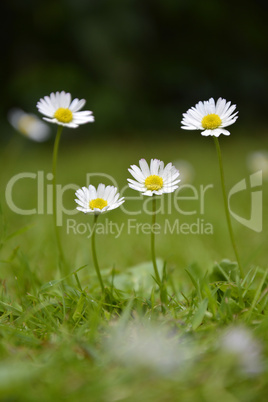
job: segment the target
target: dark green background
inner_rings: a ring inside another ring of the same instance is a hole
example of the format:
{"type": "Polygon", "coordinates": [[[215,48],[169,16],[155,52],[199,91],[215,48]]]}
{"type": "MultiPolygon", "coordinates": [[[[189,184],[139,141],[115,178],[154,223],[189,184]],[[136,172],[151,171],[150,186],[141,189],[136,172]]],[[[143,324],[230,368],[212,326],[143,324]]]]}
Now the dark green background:
{"type": "MultiPolygon", "coordinates": [[[[249,135],[257,135],[258,129],[265,127],[268,104],[267,100],[268,86],[267,52],[268,46],[267,2],[263,0],[252,1],[198,0],[29,0],[2,0],[2,41],[2,61],[1,112],[2,128],[7,127],[6,114],[10,107],[18,106],[29,112],[36,112],[36,101],[53,91],[61,90],[70,91],[73,97],[86,98],[87,108],[94,112],[96,123],[90,126],[91,133],[102,136],[151,135],[167,131],[184,136],[190,134],[180,131],[181,114],[200,100],[221,96],[237,104],[239,112],[238,126],[246,128],[249,135]]],[[[88,126],[80,128],[78,136],[89,130],[88,126]]]]}

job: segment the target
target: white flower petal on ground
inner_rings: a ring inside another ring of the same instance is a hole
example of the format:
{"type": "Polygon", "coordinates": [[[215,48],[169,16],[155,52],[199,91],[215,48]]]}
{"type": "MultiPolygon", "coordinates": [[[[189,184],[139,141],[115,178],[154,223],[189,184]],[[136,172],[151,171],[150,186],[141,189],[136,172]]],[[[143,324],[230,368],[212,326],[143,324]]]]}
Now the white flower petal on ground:
{"type": "Polygon", "coordinates": [[[119,199],[119,193],[117,193],[117,188],[113,186],[105,186],[103,183],[99,184],[97,190],[93,185],[89,185],[89,187],[82,187],[81,189],[77,190],[75,194],[77,198],[75,201],[79,206],[76,209],[85,213],[93,214],[98,215],[102,213],[107,211],[112,210],[118,207],[125,201],[124,197],[119,199]]]}
{"type": "Polygon", "coordinates": [[[151,159],[150,167],[144,158],[139,161],[139,167],[135,165],[131,165],[129,171],[135,180],[131,179],[127,179],[129,187],[137,191],[140,191],[144,195],[151,196],[155,194],[160,195],[164,193],[170,193],[176,190],[178,187],[177,183],[179,183],[181,179],[177,179],[179,175],[179,171],[169,162],[164,168],[164,162],[157,159],[151,159]]]}
{"type": "Polygon", "coordinates": [[[46,96],[40,100],[37,104],[37,108],[40,113],[44,115],[43,119],[51,123],[57,124],[71,128],[76,128],[80,125],[95,121],[91,111],[79,111],[84,106],[86,102],[84,99],[80,100],[76,98],[71,102],[71,94],[63,91],[61,92],[51,93],[50,96],[46,96]]]}
{"type": "Polygon", "coordinates": [[[163,325],[159,326],[152,323],[147,324],[134,322],[129,323],[123,327],[115,324],[110,336],[105,345],[108,352],[113,360],[118,361],[136,370],[146,369],[161,377],[177,378],[178,372],[182,370],[190,370],[195,360],[198,355],[198,351],[189,342],[187,338],[178,340],[178,338],[168,333],[168,328],[163,325]]]}
{"type": "Polygon", "coordinates": [[[51,131],[49,126],[33,114],[29,114],[18,108],[14,108],[8,111],[8,119],[11,125],[19,132],[32,140],[37,142],[41,142],[45,141],[50,137],[51,131]]]}
{"type": "Polygon", "coordinates": [[[212,97],[208,101],[200,102],[183,114],[183,118],[181,122],[182,126],[181,128],[187,130],[203,130],[201,134],[204,136],[215,136],[217,137],[221,134],[226,135],[230,135],[230,132],[223,128],[234,124],[238,117],[238,112],[234,112],[237,105],[231,105],[231,101],[227,102],[225,99],[219,98],[216,103],[212,97]]]}

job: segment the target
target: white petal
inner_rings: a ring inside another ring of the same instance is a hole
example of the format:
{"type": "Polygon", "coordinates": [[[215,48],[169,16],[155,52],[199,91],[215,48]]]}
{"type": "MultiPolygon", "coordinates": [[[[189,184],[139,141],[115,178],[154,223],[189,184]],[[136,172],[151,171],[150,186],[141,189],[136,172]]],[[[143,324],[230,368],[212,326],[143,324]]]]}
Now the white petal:
{"type": "Polygon", "coordinates": [[[226,100],[221,98],[219,98],[216,104],[216,108],[215,110],[216,114],[220,116],[221,117],[226,104],[226,100]]]}
{"type": "Polygon", "coordinates": [[[150,170],[148,164],[145,159],[141,159],[139,162],[140,167],[142,172],[145,178],[146,177],[150,176],[150,170]]]}
{"type": "Polygon", "coordinates": [[[164,192],[166,193],[170,193],[174,192],[178,187],[179,189],[179,186],[171,186],[163,188],[164,192]]]}
{"type": "Polygon", "coordinates": [[[69,108],[71,100],[71,96],[70,93],[66,93],[63,91],[62,91],[59,98],[60,100],[59,99],[60,105],[60,107],[65,108],[69,108]]]}
{"type": "Polygon", "coordinates": [[[164,170],[164,162],[162,161],[160,161],[158,174],[161,178],[162,177],[164,170]]]}
{"type": "Polygon", "coordinates": [[[101,182],[98,186],[97,191],[97,198],[103,198],[104,196],[105,189],[105,185],[102,183],[101,182]]]}
{"type": "Polygon", "coordinates": [[[144,183],[140,183],[131,179],[127,179],[128,182],[133,185],[137,188],[139,188],[141,190],[145,188],[145,187],[144,183]]]}
{"type": "Polygon", "coordinates": [[[200,129],[194,126],[181,126],[182,129],[189,130],[195,130],[200,129]]]}
{"type": "Polygon", "coordinates": [[[73,118],[72,123],[72,124],[76,124],[76,128],[77,127],[80,125],[85,124],[90,122],[94,122],[95,120],[96,119],[92,116],[89,116],[87,119],[79,120],[75,118],[73,118]]]}
{"type": "Polygon", "coordinates": [[[89,198],[90,200],[95,199],[99,196],[97,196],[97,191],[95,187],[96,186],[91,185],[90,184],[88,188],[89,194],[89,198]]]}
{"type": "Polygon", "coordinates": [[[44,120],[51,123],[56,124],[58,124],[56,120],[57,119],[43,117],[43,121],[44,120]]]}
{"type": "MultiPolygon", "coordinates": [[[[233,106],[229,106],[231,107],[223,113],[222,112],[221,119],[224,119],[228,117],[233,113],[236,108],[236,105],[231,105],[233,106]]],[[[237,111],[236,114],[238,113],[237,111]]]]}
{"type": "Polygon", "coordinates": [[[235,118],[230,120],[223,124],[222,123],[222,127],[226,127],[231,125],[235,123],[238,117],[239,116],[235,117],[235,118]]]}
{"type": "Polygon", "coordinates": [[[214,135],[213,132],[215,130],[211,130],[207,129],[209,130],[205,130],[202,132],[201,133],[202,136],[207,136],[214,135]]]}
{"type": "Polygon", "coordinates": [[[73,112],[77,112],[78,111],[85,105],[86,101],[85,99],[77,100],[79,99],[75,98],[70,105],[69,109],[73,112]]]}
{"type": "Polygon", "coordinates": [[[145,176],[144,178],[142,171],[135,165],[131,165],[131,168],[133,169],[128,169],[131,174],[138,182],[143,183],[144,183],[144,182],[146,178],[145,176]]]}
{"type": "Polygon", "coordinates": [[[143,195],[148,196],[153,196],[153,192],[149,190],[148,190],[144,192],[143,191],[143,195]]]}
{"type": "Polygon", "coordinates": [[[160,163],[160,160],[156,159],[151,159],[150,168],[151,175],[158,175],[158,171],[160,163]]]}
{"type": "Polygon", "coordinates": [[[217,131],[219,131],[218,135],[214,135],[216,136],[219,136],[221,134],[226,135],[230,135],[230,132],[227,130],[220,128],[222,129],[217,129],[217,131]]]}
{"type": "Polygon", "coordinates": [[[127,184],[129,185],[129,187],[135,190],[140,192],[144,190],[142,189],[136,185],[131,183],[127,184]]]}

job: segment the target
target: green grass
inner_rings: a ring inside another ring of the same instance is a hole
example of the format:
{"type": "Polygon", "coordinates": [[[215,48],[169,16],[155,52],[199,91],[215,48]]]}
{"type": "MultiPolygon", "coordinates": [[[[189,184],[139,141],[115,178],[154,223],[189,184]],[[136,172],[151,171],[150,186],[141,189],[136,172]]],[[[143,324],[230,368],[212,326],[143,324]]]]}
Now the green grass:
{"type": "MultiPolygon", "coordinates": [[[[167,162],[182,159],[191,163],[195,173],[190,182],[198,189],[203,185],[213,184],[213,189],[207,191],[204,206],[204,214],[200,214],[200,200],[180,200],[181,209],[195,214],[179,214],[174,207],[167,213],[169,198],[165,195],[164,212],[157,215],[157,222],[163,227],[166,219],[191,224],[198,218],[210,222],[213,227],[213,234],[174,234],[161,232],[156,238],[156,256],[167,293],[166,301],[162,307],[158,288],[152,276],[154,272],[150,257],[150,235],[127,230],[126,225],[117,239],[113,234],[96,234],[96,244],[99,262],[105,284],[110,290],[109,299],[102,298],[92,259],[90,241],[85,234],[66,233],[67,221],[71,217],[79,223],[92,223],[92,218],[80,213],[73,216],[64,216],[60,234],[68,265],[65,276],[59,273],[52,215],[45,214],[24,216],[12,212],[5,201],[5,186],[14,175],[23,172],[51,172],[52,144],[31,144],[17,137],[3,147],[1,153],[1,214],[0,263],[1,273],[0,326],[0,401],[48,401],[52,400],[77,401],[174,401],[237,402],[266,401],[268,388],[267,249],[267,182],[263,181],[263,232],[257,233],[232,220],[240,258],[246,273],[244,280],[240,280],[227,230],[220,187],[218,166],[213,141],[194,134],[189,135],[189,140],[174,139],[169,141],[152,140],[102,141],[87,141],[76,143],[63,134],[58,163],[58,180],[63,186],[73,182],[80,186],[85,185],[86,173],[106,173],[115,178],[120,189],[126,185],[129,164],[137,164],[140,158],[158,158],[167,162]]],[[[268,146],[257,139],[245,140],[232,136],[221,141],[227,189],[248,176],[247,159],[250,152],[268,146]]],[[[34,209],[37,205],[36,180],[25,179],[14,186],[14,200],[20,208],[34,209]]],[[[145,213],[130,216],[117,209],[99,218],[100,222],[110,221],[125,225],[130,217],[140,223],[150,223],[152,218],[145,213]]],[[[246,191],[234,200],[233,209],[242,216],[249,217],[250,207],[250,192],[246,191]]],[[[63,200],[65,208],[74,208],[74,191],[69,190],[63,200]]],[[[128,201],[128,208],[133,211],[142,207],[144,201],[128,201]]],[[[124,195],[129,197],[137,195],[129,188],[124,195]]],[[[190,190],[185,189],[183,195],[193,196],[190,190]]],[[[45,179],[45,185],[52,183],[45,179]]]]}

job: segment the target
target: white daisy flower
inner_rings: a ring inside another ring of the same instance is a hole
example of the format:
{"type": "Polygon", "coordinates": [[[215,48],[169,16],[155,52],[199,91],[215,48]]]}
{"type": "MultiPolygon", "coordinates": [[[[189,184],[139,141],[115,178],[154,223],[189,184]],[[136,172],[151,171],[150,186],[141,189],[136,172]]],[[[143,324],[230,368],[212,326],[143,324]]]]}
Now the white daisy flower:
{"type": "Polygon", "coordinates": [[[231,105],[231,101],[227,102],[225,99],[219,98],[215,104],[215,99],[211,98],[208,101],[200,102],[183,114],[183,118],[181,122],[182,126],[181,129],[192,130],[205,130],[200,133],[204,136],[209,136],[209,135],[217,137],[221,134],[230,135],[230,132],[223,128],[234,124],[238,117],[238,112],[233,113],[237,105],[231,105]]]}
{"type": "Polygon", "coordinates": [[[141,192],[147,196],[151,196],[155,194],[160,195],[164,193],[170,193],[174,191],[178,188],[177,183],[181,181],[177,177],[179,176],[179,172],[170,162],[164,168],[164,162],[157,159],[151,159],[150,168],[145,159],[141,159],[139,162],[140,167],[135,165],[131,165],[131,169],[128,169],[131,174],[135,180],[127,179],[129,183],[129,187],[133,189],[141,192]]]}
{"type": "Polygon", "coordinates": [[[37,142],[42,142],[48,139],[50,135],[50,127],[36,116],[33,114],[29,114],[18,108],[14,108],[8,111],[8,120],[13,127],[19,132],[25,136],[37,142]]]}
{"type": "Polygon", "coordinates": [[[85,105],[86,101],[84,99],[80,100],[76,98],[71,102],[71,94],[63,91],[61,92],[51,93],[50,96],[46,96],[37,103],[37,107],[40,113],[46,116],[43,119],[49,122],[68,127],[72,128],[76,128],[80,125],[90,122],[94,122],[94,117],[91,111],[78,111],[85,105]]]}
{"type": "Polygon", "coordinates": [[[77,190],[75,194],[78,198],[74,200],[78,205],[77,210],[87,213],[98,215],[109,210],[115,209],[121,205],[125,201],[124,197],[119,199],[119,193],[117,193],[117,188],[113,186],[105,186],[103,183],[99,184],[97,190],[93,185],[89,185],[89,187],[82,187],[82,189],[77,190]]]}

